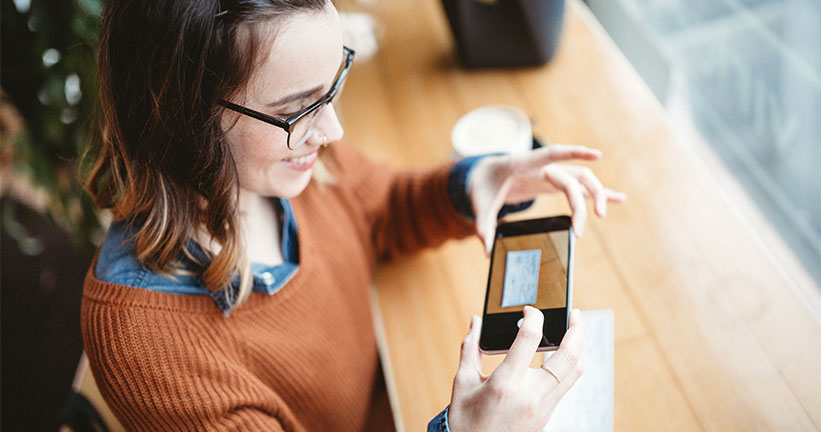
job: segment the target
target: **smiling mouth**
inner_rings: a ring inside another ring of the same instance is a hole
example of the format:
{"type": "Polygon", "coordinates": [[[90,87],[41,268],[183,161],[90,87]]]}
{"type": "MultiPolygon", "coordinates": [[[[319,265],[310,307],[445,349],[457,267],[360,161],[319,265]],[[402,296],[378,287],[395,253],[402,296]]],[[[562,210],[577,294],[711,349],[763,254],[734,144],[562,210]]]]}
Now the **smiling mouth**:
{"type": "Polygon", "coordinates": [[[298,165],[302,165],[310,162],[315,158],[316,154],[316,152],[307,155],[295,158],[288,158],[282,159],[286,162],[298,165]]]}

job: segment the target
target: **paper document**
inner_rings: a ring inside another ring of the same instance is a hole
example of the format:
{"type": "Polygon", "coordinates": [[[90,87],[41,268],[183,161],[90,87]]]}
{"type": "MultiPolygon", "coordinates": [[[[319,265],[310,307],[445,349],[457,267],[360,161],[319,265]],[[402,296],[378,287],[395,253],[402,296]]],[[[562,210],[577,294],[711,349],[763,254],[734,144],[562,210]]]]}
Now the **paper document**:
{"type": "Polygon", "coordinates": [[[532,304],[536,302],[538,293],[539,271],[541,256],[541,250],[532,250],[512,251],[508,252],[507,251],[502,302],[501,307],[532,304]]]}
{"type": "Polygon", "coordinates": [[[560,402],[543,432],[608,432],[613,430],[614,361],[614,315],[612,310],[582,311],[586,332],[582,358],[585,372],[560,402]]]}

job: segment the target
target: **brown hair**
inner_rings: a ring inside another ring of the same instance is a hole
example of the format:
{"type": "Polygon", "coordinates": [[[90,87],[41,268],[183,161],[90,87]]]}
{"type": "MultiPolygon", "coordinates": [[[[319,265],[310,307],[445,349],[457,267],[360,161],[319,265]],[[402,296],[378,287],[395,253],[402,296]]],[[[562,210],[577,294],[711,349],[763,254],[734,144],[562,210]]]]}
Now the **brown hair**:
{"type": "Polygon", "coordinates": [[[217,102],[237,95],[248,82],[260,59],[260,45],[269,41],[260,35],[259,25],[299,12],[324,10],[329,0],[113,0],[106,2],[100,34],[98,61],[101,138],[96,159],[85,186],[99,207],[111,210],[114,220],[128,222],[134,229],[133,240],[138,260],[151,270],[164,273],[183,273],[179,260],[183,253],[193,259],[184,246],[196,237],[198,230],[205,230],[222,248],[217,254],[209,253],[201,277],[208,290],[222,290],[241,274],[239,297],[228,300],[239,303],[251,292],[250,276],[237,218],[238,174],[220,121],[222,108],[217,102]]]}

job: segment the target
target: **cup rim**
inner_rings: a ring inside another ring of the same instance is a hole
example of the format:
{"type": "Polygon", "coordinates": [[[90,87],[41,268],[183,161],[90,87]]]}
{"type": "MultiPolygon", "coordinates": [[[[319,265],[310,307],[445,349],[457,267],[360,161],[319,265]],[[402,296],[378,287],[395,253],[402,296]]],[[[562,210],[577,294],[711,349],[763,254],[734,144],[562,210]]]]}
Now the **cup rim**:
{"type": "Polygon", "coordinates": [[[520,153],[530,149],[532,138],[532,127],[528,116],[520,109],[514,106],[502,104],[491,104],[476,108],[463,115],[454,126],[451,133],[451,142],[456,153],[463,157],[489,153],[520,153]],[[501,146],[497,148],[485,149],[478,149],[466,140],[466,135],[471,127],[478,121],[485,119],[489,111],[494,115],[505,115],[514,120],[518,126],[515,138],[510,141],[521,141],[518,146],[501,146]]]}

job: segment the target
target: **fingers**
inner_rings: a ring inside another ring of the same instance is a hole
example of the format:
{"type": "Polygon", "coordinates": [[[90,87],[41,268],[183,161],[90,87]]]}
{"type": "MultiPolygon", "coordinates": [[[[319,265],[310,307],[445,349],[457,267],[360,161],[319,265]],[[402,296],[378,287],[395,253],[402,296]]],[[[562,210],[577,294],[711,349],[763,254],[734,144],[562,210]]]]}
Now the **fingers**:
{"type": "Polygon", "coordinates": [[[600,217],[605,217],[607,210],[607,203],[608,199],[605,188],[601,182],[589,168],[585,167],[574,166],[567,168],[573,170],[578,181],[588,190],[589,194],[594,200],[594,207],[596,214],[600,217]]]}
{"type": "Polygon", "coordinates": [[[479,341],[481,330],[481,318],[474,315],[471,320],[471,326],[469,331],[462,343],[459,367],[457,371],[456,378],[457,383],[470,385],[471,384],[481,382],[484,377],[481,372],[481,355],[479,351],[479,341]]]}
{"type": "Polygon", "coordinates": [[[605,188],[605,193],[609,202],[615,202],[619,203],[623,202],[627,199],[627,195],[625,193],[605,188]]]}
{"type": "Polygon", "coordinates": [[[578,145],[551,144],[550,146],[538,149],[521,156],[519,169],[534,169],[554,162],[571,160],[575,159],[586,160],[595,160],[601,157],[602,153],[598,150],[578,145]]]}
{"type": "Polygon", "coordinates": [[[495,232],[497,225],[497,216],[504,204],[507,195],[512,185],[512,181],[505,180],[496,192],[489,204],[485,205],[480,205],[475,209],[476,217],[476,222],[477,232],[484,244],[486,256],[490,255],[495,236],[495,232]]]}
{"type": "Polygon", "coordinates": [[[479,236],[484,248],[486,256],[489,257],[492,250],[492,245],[493,237],[492,233],[488,230],[482,230],[481,228],[478,232],[479,236]]]}
{"type": "Polygon", "coordinates": [[[627,198],[626,194],[604,187],[601,182],[590,168],[579,166],[569,166],[565,166],[573,174],[586,189],[586,196],[594,197],[596,214],[602,217],[606,217],[606,208],[607,202],[624,202],[627,198]]]}
{"type": "Polygon", "coordinates": [[[560,345],[559,349],[555,352],[550,357],[545,359],[544,364],[557,374],[562,383],[573,376],[581,357],[586,330],[579,309],[574,309],[571,313],[569,325],[568,329],[560,345]]]}
{"type": "Polygon", "coordinates": [[[534,370],[536,372],[542,372],[542,376],[549,381],[549,382],[542,387],[543,402],[551,406],[556,406],[564,396],[576,383],[584,372],[584,367],[580,361],[571,371],[571,372],[564,377],[560,383],[557,383],[556,379],[542,371],[534,370]]]}
{"type": "Polygon", "coordinates": [[[581,237],[584,231],[584,227],[587,217],[587,211],[584,198],[584,191],[579,181],[567,172],[565,167],[558,165],[551,165],[543,168],[543,175],[553,184],[564,192],[568,200],[572,214],[572,225],[577,237],[581,237]]]}
{"type": "Polygon", "coordinates": [[[489,210],[485,210],[485,212],[477,218],[477,231],[484,245],[486,256],[489,256],[491,252],[495,236],[495,232],[497,225],[497,221],[496,216],[503,205],[500,203],[494,203],[489,210]]]}
{"type": "Polygon", "coordinates": [[[538,347],[543,338],[543,329],[544,317],[541,311],[530,306],[525,306],[524,311],[524,320],[512,345],[505,358],[500,366],[508,369],[511,373],[515,374],[528,369],[530,362],[535,354],[538,347]]]}

